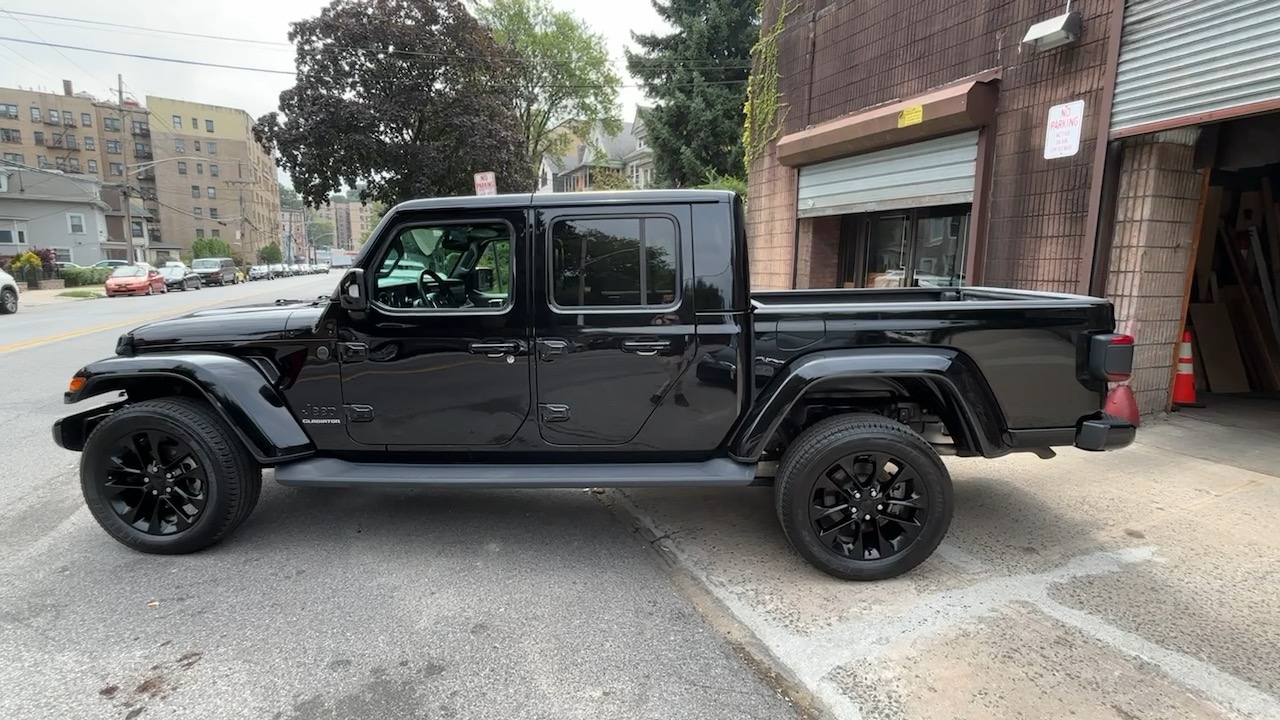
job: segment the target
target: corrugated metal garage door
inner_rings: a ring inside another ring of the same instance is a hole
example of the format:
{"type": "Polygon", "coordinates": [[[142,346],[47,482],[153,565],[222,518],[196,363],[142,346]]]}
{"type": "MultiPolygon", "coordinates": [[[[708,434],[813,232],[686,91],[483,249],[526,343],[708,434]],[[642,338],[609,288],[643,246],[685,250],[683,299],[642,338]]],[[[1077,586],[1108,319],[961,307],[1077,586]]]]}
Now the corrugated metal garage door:
{"type": "Polygon", "coordinates": [[[1185,117],[1190,125],[1200,121],[1192,116],[1272,100],[1280,100],[1280,0],[1127,0],[1111,122],[1112,134],[1185,117]]]}
{"type": "Polygon", "coordinates": [[[974,131],[804,167],[799,170],[798,217],[810,217],[972,202],[976,169],[978,133],[974,131]]]}

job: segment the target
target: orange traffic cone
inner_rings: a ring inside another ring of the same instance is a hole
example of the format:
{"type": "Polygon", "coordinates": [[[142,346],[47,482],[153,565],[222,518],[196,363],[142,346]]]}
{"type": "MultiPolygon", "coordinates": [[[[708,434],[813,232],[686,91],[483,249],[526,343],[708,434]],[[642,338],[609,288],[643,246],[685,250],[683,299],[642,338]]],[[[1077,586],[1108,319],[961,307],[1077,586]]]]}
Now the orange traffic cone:
{"type": "Polygon", "coordinates": [[[1197,401],[1193,369],[1192,342],[1192,333],[1185,329],[1180,347],[1175,374],[1172,398],[1173,405],[1184,407],[1205,407],[1197,401]]]}

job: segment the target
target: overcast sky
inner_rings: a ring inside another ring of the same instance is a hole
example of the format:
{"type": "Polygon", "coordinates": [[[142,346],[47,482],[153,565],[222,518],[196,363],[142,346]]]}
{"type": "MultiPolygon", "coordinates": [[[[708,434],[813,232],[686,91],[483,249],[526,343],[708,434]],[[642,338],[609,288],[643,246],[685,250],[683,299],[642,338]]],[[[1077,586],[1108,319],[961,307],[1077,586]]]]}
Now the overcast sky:
{"type": "MultiPolygon", "coordinates": [[[[327,0],[219,0],[198,3],[191,0],[58,0],[0,0],[0,37],[44,40],[51,43],[140,54],[293,71],[293,49],[286,44],[289,22],[317,14],[327,0]],[[134,29],[106,27],[9,15],[2,11],[18,11],[129,25],[134,29]],[[136,28],[151,28],[279,43],[279,46],[210,40],[147,32],[136,28]]],[[[126,91],[143,100],[147,94],[240,108],[256,117],[277,107],[279,93],[292,84],[292,76],[199,67],[114,56],[0,40],[0,87],[33,87],[61,93],[63,79],[71,80],[77,91],[87,91],[104,100],[113,99],[117,73],[123,74],[126,91]]],[[[551,0],[555,6],[575,13],[606,38],[617,70],[627,85],[635,82],[625,73],[624,47],[631,42],[630,32],[655,32],[665,28],[648,0],[551,0]]],[[[623,120],[630,120],[642,93],[632,87],[622,89],[623,120]]]]}

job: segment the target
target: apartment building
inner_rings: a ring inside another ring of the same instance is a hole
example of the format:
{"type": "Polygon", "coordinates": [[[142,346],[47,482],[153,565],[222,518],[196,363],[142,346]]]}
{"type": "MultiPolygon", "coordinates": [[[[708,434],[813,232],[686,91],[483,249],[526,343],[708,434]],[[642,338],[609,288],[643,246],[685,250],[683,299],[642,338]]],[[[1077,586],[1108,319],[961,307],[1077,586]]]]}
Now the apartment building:
{"type": "MultiPolygon", "coordinates": [[[[331,201],[317,210],[317,215],[333,224],[334,230],[331,245],[336,248],[343,249],[352,249],[351,203],[341,196],[334,196],[331,201]]],[[[323,237],[311,239],[323,241],[323,237]]]]}
{"type": "Polygon", "coordinates": [[[309,260],[309,247],[307,230],[306,213],[303,209],[284,208],[279,212],[280,232],[282,240],[281,247],[285,262],[291,263],[301,260],[309,260]]]}
{"type": "MultiPolygon", "coordinates": [[[[195,239],[202,236],[224,238],[239,254],[251,259],[263,245],[279,241],[279,202],[274,160],[252,137],[253,118],[242,110],[166,98],[147,96],[146,106],[127,98],[123,104],[104,102],[87,93],[74,93],[71,82],[64,81],[62,94],[0,87],[0,161],[9,166],[24,166],[97,176],[106,188],[117,187],[142,203],[149,216],[144,236],[131,238],[134,259],[161,262],[188,252],[195,239]]],[[[125,238],[109,237],[109,241],[126,242],[125,238]]]]}
{"type": "MultiPolygon", "coordinates": [[[[126,172],[151,159],[150,150],[145,137],[138,138],[129,121],[140,109],[136,103],[117,104],[102,101],[87,93],[75,93],[71,81],[64,81],[62,94],[15,88],[0,88],[0,164],[10,167],[27,167],[92,176],[102,181],[105,187],[123,186],[126,172]]],[[[148,237],[133,238],[133,254],[136,260],[146,258],[148,237]]],[[[155,189],[151,183],[142,178],[134,187],[144,196],[155,189]]],[[[126,245],[126,238],[111,236],[106,241],[126,245]]]]}
{"type": "Polygon", "coordinates": [[[274,159],[252,136],[253,118],[243,110],[154,96],[146,96],[147,133],[154,160],[150,169],[158,197],[158,213],[166,244],[186,249],[199,237],[221,238],[245,259],[252,259],[265,244],[282,241],[279,224],[280,210],[274,159]]]}

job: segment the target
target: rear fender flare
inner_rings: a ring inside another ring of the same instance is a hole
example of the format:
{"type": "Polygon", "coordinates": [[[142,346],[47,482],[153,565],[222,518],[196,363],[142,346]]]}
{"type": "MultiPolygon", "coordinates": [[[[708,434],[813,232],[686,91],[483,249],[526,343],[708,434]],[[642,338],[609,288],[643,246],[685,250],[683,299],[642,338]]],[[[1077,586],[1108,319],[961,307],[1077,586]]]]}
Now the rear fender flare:
{"type": "Polygon", "coordinates": [[[65,402],[72,403],[111,391],[125,391],[134,401],[166,394],[192,394],[205,400],[224,418],[259,462],[269,465],[314,454],[315,446],[285,403],[279,391],[256,365],[240,358],[214,353],[183,353],[162,353],[108,358],[87,365],[75,374],[86,381],[78,391],[65,393],[65,402]]]}
{"type": "Polygon", "coordinates": [[[1004,420],[994,395],[976,365],[964,354],[954,349],[927,347],[884,347],[820,351],[801,356],[782,368],[762,392],[730,437],[729,452],[736,459],[749,462],[758,461],[768,442],[795,405],[811,392],[832,389],[853,380],[873,379],[918,387],[930,396],[920,400],[936,400],[941,406],[936,408],[951,429],[958,446],[987,457],[994,457],[1008,452],[1003,437],[1004,420]]]}

